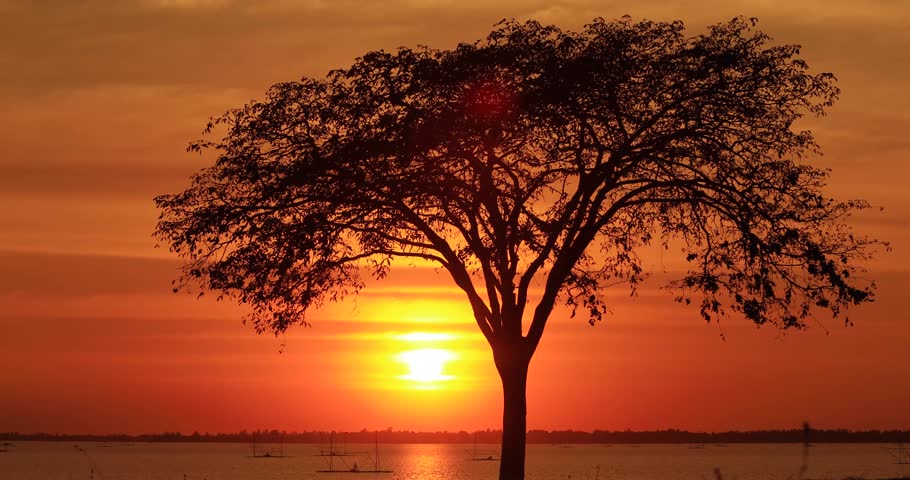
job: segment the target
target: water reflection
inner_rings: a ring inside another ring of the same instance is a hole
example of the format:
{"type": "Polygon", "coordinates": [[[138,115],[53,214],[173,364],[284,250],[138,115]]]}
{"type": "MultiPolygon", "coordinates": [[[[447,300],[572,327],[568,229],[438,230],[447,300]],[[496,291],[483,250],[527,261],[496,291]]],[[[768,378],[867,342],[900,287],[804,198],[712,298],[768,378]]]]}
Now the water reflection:
{"type": "MultiPolygon", "coordinates": [[[[157,443],[111,444],[103,449],[90,442],[81,444],[85,455],[68,442],[15,442],[10,451],[0,454],[0,478],[5,480],[88,479],[95,467],[95,478],[126,480],[216,480],[345,480],[349,479],[428,480],[496,479],[499,462],[470,462],[474,445],[379,445],[383,469],[395,470],[393,474],[322,474],[315,472],[325,467],[317,445],[285,444],[288,458],[249,458],[249,444],[157,443]]],[[[648,480],[714,479],[716,468],[728,479],[749,480],[795,479],[801,468],[802,444],[777,444],[771,445],[731,444],[723,447],[710,445],[695,449],[685,445],[576,445],[566,449],[555,445],[530,445],[528,449],[527,480],[604,480],[611,479],[648,480]]],[[[806,478],[839,479],[851,476],[867,478],[894,478],[910,475],[910,465],[896,465],[888,450],[891,445],[869,444],[813,445],[808,460],[806,478]]],[[[352,451],[373,452],[374,445],[348,445],[352,451]]],[[[372,465],[372,460],[365,455],[355,460],[361,465],[372,465]]],[[[499,450],[496,445],[477,445],[482,450],[499,450]]]]}

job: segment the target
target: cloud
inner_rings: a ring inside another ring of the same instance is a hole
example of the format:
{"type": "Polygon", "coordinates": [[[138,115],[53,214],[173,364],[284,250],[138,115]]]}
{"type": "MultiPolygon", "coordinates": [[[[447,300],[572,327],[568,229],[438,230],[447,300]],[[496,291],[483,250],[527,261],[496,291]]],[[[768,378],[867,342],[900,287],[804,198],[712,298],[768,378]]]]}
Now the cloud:
{"type": "Polygon", "coordinates": [[[0,294],[24,294],[49,298],[57,296],[80,296],[114,294],[129,294],[154,292],[163,293],[169,291],[170,281],[176,277],[178,264],[176,260],[170,259],[143,258],[101,255],[69,254],[37,252],[8,251],[0,250],[0,294]]]}
{"type": "Polygon", "coordinates": [[[16,75],[7,75],[6,88],[40,90],[112,83],[167,84],[184,83],[247,88],[258,84],[252,79],[263,78],[275,81],[297,78],[302,74],[320,76],[329,68],[342,66],[364,51],[421,43],[444,47],[482,37],[501,18],[538,18],[574,29],[596,16],[614,18],[624,14],[668,20],[682,17],[695,28],[741,14],[767,17],[762,26],[773,32],[794,32],[794,36],[810,46],[815,36],[855,37],[860,45],[878,39],[907,41],[907,34],[897,26],[908,10],[893,2],[876,2],[857,10],[852,2],[827,2],[818,6],[795,2],[742,2],[733,6],[688,3],[685,9],[662,2],[639,2],[634,8],[596,1],[437,2],[402,0],[389,2],[319,1],[284,1],[248,2],[217,0],[160,0],[134,2],[19,2],[0,35],[0,58],[7,58],[16,75]]]}
{"type": "Polygon", "coordinates": [[[154,6],[159,6],[165,8],[218,8],[226,6],[229,2],[226,0],[156,0],[147,2],[154,6]]]}
{"type": "Polygon", "coordinates": [[[142,197],[150,204],[154,196],[163,192],[174,191],[187,185],[189,176],[196,170],[191,164],[184,167],[163,165],[81,165],[75,162],[63,165],[43,165],[25,162],[0,166],[0,189],[3,193],[0,197],[16,196],[20,200],[24,197],[47,196],[84,200],[91,197],[142,197]]]}

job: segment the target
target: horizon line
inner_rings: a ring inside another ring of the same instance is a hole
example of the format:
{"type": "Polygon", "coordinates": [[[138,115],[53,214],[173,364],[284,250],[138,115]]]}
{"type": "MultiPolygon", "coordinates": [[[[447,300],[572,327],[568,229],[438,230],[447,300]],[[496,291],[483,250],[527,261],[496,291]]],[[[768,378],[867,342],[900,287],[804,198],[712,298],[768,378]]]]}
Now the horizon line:
{"type": "MultiPolygon", "coordinates": [[[[11,431],[0,431],[0,439],[13,436],[83,437],[87,438],[104,437],[130,437],[134,438],[155,437],[214,437],[263,435],[289,435],[296,436],[326,434],[330,433],[352,435],[382,433],[401,435],[446,435],[453,436],[483,434],[501,434],[503,429],[451,430],[395,430],[390,427],[386,429],[334,430],[298,430],[260,429],[252,430],[242,429],[238,431],[201,432],[195,429],[191,434],[180,431],[169,431],[134,433],[115,432],[101,433],[79,433],[36,431],[29,432],[11,431]]],[[[635,430],[630,429],[614,430],[593,429],[589,430],[561,429],[548,430],[536,428],[526,430],[530,434],[626,435],[663,434],[700,435],[704,436],[797,433],[803,434],[807,431],[805,427],[738,430],[733,429],[727,430],[703,431],[670,428],[635,430]]],[[[814,434],[845,434],[854,435],[910,433],[910,428],[882,428],[853,429],[840,427],[832,428],[811,428],[807,429],[814,434]]]]}

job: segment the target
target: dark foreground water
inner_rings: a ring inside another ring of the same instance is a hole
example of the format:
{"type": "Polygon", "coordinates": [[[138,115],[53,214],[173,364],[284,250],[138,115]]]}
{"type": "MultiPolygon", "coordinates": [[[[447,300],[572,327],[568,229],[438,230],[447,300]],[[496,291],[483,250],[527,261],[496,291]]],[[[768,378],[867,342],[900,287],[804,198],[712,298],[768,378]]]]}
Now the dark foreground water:
{"type": "MultiPolygon", "coordinates": [[[[90,478],[108,480],[263,480],[350,479],[429,480],[495,479],[499,464],[495,461],[470,461],[474,454],[472,445],[379,445],[380,468],[394,470],[392,474],[328,474],[315,472],[329,468],[328,457],[319,457],[319,445],[284,445],[287,458],[250,458],[251,446],[242,444],[164,443],[142,443],[124,444],[17,442],[0,455],[0,480],[81,480],[90,478]]],[[[622,480],[659,480],[714,479],[717,468],[725,480],[812,479],[842,479],[849,476],[872,478],[910,476],[910,465],[896,464],[892,455],[893,445],[869,444],[825,444],[811,446],[804,471],[802,445],[780,444],[743,444],[713,445],[578,445],[566,446],[532,445],[528,447],[527,480],[622,480]]],[[[363,470],[373,468],[373,445],[347,445],[350,451],[370,452],[348,457],[334,457],[334,469],[347,469],[356,461],[363,470]]],[[[496,453],[498,446],[477,446],[483,456],[496,453]]]]}

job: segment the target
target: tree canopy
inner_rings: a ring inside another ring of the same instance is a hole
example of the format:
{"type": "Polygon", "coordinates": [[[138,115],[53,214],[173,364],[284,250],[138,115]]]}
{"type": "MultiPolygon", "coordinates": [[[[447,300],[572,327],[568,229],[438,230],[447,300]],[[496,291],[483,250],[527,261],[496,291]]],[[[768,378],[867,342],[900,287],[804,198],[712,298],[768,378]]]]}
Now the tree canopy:
{"type": "Polygon", "coordinates": [[[838,202],[823,193],[827,172],[808,164],[807,157],[819,153],[810,131],[796,131],[793,124],[805,114],[822,115],[839,94],[833,74],[811,74],[796,45],[775,45],[746,18],[712,26],[706,34],[686,37],[682,23],[597,19],[577,33],[533,22],[504,21],[484,40],[443,51],[426,47],[371,52],[325,78],[275,84],[263,99],[213,118],[206,131],[226,126],[223,139],[196,141],[190,150],[217,152],[216,163],[194,176],[186,192],[155,198],[162,214],[155,235],[185,259],[185,279],[233,296],[252,307],[250,318],[259,330],[281,331],[305,321],[305,310],[360,290],[365,266],[376,277],[384,277],[395,259],[416,258],[440,264],[466,294],[485,337],[522,336],[524,311],[533,282],[542,282],[545,290],[530,320],[528,337],[535,345],[554,303],[561,299],[596,321],[604,314],[603,288],[615,282],[636,283],[644,273],[636,249],[657,242],[679,247],[692,268],[673,284],[686,304],[696,297],[706,320],[731,309],[758,323],[772,322],[784,328],[800,327],[816,306],[838,314],[842,307],[870,299],[871,285],[857,278],[853,260],[865,258],[872,241],[853,235],[841,220],[853,210],[868,207],[863,201],[838,202]]]}

